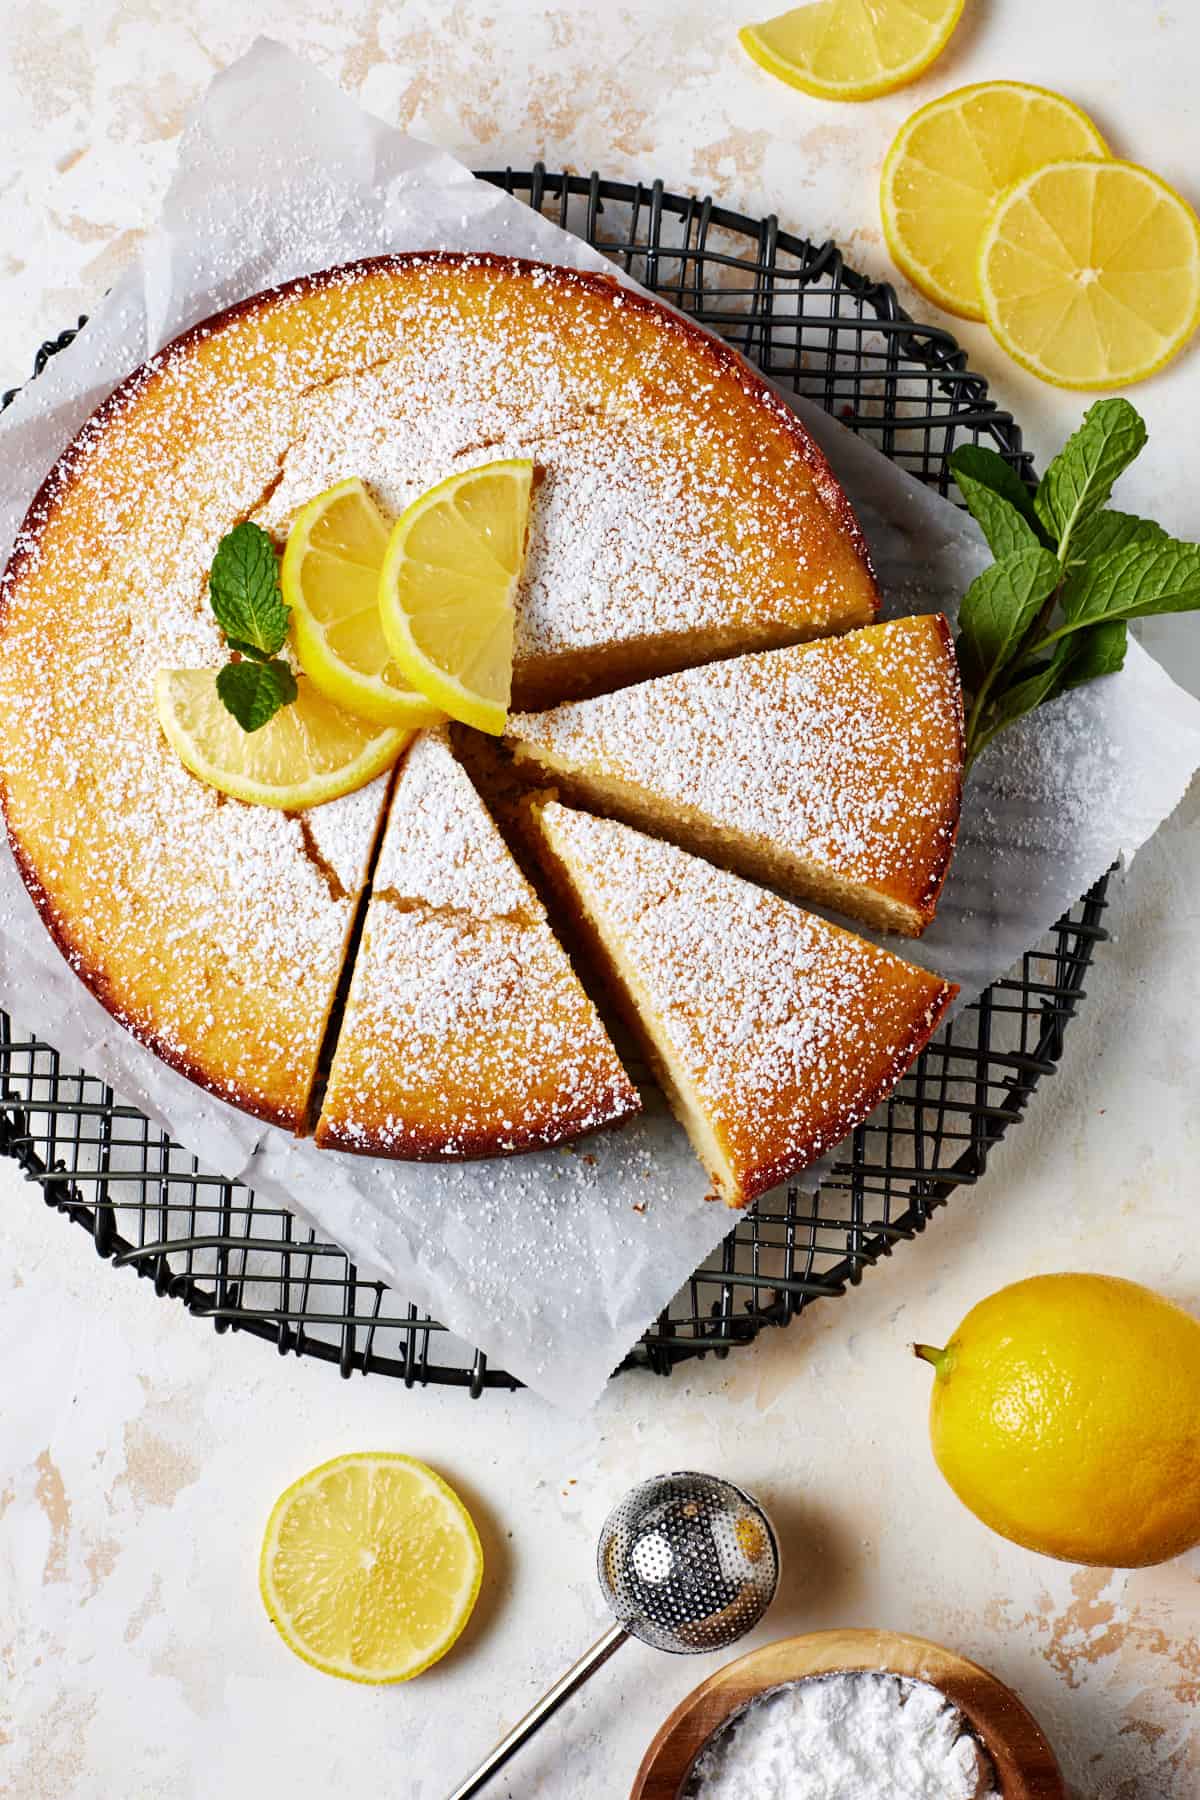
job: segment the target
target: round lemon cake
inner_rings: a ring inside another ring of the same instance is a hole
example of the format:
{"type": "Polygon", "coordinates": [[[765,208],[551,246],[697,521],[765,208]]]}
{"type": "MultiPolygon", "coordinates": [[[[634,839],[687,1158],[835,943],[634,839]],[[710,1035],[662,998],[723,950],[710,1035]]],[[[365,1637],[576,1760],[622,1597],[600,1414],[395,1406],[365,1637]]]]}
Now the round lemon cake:
{"type": "MultiPolygon", "coordinates": [[[[187,773],[156,720],[153,683],[163,667],[216,667],[227,654],[207,599],[214,549],[235,524],[252,519],[281,541],[295,512],[336,481],[358,475],[391,513],[455,471],[493,458],[530,457],[536,470],[527,559],[516,602],[514,703],[537,709],[743,651],[770,649],[872,623],[879,603],[861,532],[824,459],[793,414],[741,358],[674,313],[604,277],[493,257],[431,254],[376,259],[301,278],[195,326],[123,381],[52,468],[27,517],[0,585],[0,787],[10,843],[42,917],[81,978],[121,1022],[187,1076],[255,1115],[305,1133],[319,1110],[320,1075],[332,1059],[359,921],[387,816],[391,778],[295,816],[227,798],[187,773]]],[[[540,1116],[603,1123],[632,1104],[604,1053],[601,1095],[535,1096],[540,1116]]],[[[521,1118],[507,1119],[508,1142],[522,1139],[521,1118]]]]}

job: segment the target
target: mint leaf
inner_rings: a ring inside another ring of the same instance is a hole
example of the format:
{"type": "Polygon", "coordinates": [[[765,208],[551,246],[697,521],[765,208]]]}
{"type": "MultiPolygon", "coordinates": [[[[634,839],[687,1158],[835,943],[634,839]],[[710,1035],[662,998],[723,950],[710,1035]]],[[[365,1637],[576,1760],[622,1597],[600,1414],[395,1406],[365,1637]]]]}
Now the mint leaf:
{"type": "Polygon", "coordinates": [[[1062,601],[1066,626],[1059,630],[1072,629],[1106,618],[1125,619],[1200,608],[1200,546],[1163,536],[1158,539],[1135,539],[1123,548],[1093,559],[1071,574],[1064,587],[1062,601]]]}
{"type": "Polygon", "coordinates": [[[1001,457],[970,446],[950,459],[957,482],[998,557],[996,563],[971,583],[960,613],[959,660],[969,701],[965,724],[966,761],[968,766],[1005,726],[1059,694],[1121,669],[1127,653],[1128,621],[1153,614],[1200,609],[1200,545],[1173,540],[1155,523],[1107,507],[1114,483],[1146,443],[1146,428],[1134,408],[1122,398],[1095,403],[1045,474],[1030,510],[1027,495],[1001,457]]]}
{"type": "Polygon", "coordinates": [[[1053,662],[1040,668],[1005,690],[996,698],[989,713],[988,739],[1004,726],[1042,704],[1061,689],[1061,670],[1053,662]]]}
{"type": "Polygon", "coordinates": [[[217,673],[216,686],[221,701],[246,733],[253,733],[266,725],[282,707],[295,702],[298,692],[295,676],[286,662],[275,660],[266,662],[246,661],[229,663],[217,673]]]}
{"type": "Polygon", "coordinates": [[[277,657],[286,639],[290,610],[284,603],[280,591],[278,559],[273,541],[260,526],[247,521],[233,528],[220,540],[209,573],[209,594],[213,612],[231,650],[237,652],[244,660],[229,663],[216,675],[216,687],[222,703],[246,733],[253,733],[267,724],[283,706],[293,703],[299,691],[291,666],[277,657]]]}
{"type": "MultiPolygon", "coordinates": [[[[965,445],[954,451],[949,460],[950,469],[968,507],[983,529],[995,556],[1008,554],[993,543],[986,514],[1004,520],[1006,507],[1029,527],[1029,534],[1033,541],[1053,542],[1043,530],[1035,509],[1033,495],[1014,468],[998,453],[981,445],[965,445]],[[992,505],[996,500],[1004,504],[1000,509],[992,505]]],[[[1022,547],[1022,543],[1014,541],[1011,549],[1022,547]]]]}
{"type": "Polygon", "coordinates": [[[1123,666],[1127,649],[1128,630],[1124,620],[1109,620],[1060,640],[1056,660],[1060,673],[1057,691],[1065,691],[1102,676],[1118,672],[1123,666]]]}
{"type": "Polygon", "coordinates": [[[250,656],[276,657],[285,642],[290,610],[284,605],[279,586],[278,558],[271,537],[258,525],[247,521],[235,527],[220,540],[209,574],[209,592],[213,613],[231,645],[250,656]]]}
{"type": "Polygon", "coordinates": [[[1162,541],[1168,534],[1156,522],[1113,510],[1104,510],[1094,515],[1073,533],[1070,559],[1072,563],[1081,562],[1122,549],[1134,543],[1147,544],[1162,541]]]}
{"type": "Polygon", "coordinates": [[[1088,410],[1080,426],[1049,465],[1039,485],[1035,501],[1037,517],[1058,542],[1060,563],[1067,564],[1075,531],[1106,505],[1117,477],[1139,454],[1147,439],[1146,426],[1132,405],[1122,397],[1099,401],[1088,410]]]}
{"type": "Polygon", "coordinates": [[[994,557],[1003,558],[1021,549],[1040,546],[1040,538],[1019,511],[1006,500],[988,488],[975,484],[965,475],[955,477],[970,511],[980,526],[994,557]]]}
{"type": "Polygon", "coordinates": [[[1019,550],[985,569],[971,584],[963,598],[959,618],[958,658],[965,685],[978,695],[991,684],[1015,654],[1059,580],[1059,567],[1053,554],[1041,546],[1019,550]]]}

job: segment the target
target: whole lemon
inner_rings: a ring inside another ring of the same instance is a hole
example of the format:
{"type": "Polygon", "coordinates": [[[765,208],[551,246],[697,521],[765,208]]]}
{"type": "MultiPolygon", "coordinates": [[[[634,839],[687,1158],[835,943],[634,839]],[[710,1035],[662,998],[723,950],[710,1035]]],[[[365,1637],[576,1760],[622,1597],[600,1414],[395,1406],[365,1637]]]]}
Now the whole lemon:
{"type": "Polygon", "coordinates": [[[961,1500],[990,1528],[1027,1548],[1072,1562],[1132,1568],[1164,1561],[1200,1543],[1200,1324],[1179,1307],[1136,1283],[1106,1275],[1064,1274],[1033,1277],[1002,1289],[972,1309],[943,1350],[914,1346],[936,1369],[930,1416],[932,1448],[942,1473],[961,1500]]]}

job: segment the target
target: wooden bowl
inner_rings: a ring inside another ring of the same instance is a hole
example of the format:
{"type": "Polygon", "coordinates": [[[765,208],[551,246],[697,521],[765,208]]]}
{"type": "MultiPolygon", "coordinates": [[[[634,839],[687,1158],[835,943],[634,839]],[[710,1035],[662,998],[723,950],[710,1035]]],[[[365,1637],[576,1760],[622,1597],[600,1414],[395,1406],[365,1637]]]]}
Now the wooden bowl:
{"type": "Polygon", "coordinates": [[[630,1800],[679,1800],[682,1785],[700,1749],[733,1712],[768,1689],[815,1675],[868,1670],[918,1679],[937,1687],[962,1713],[991,1757],[1002,1800],[1066,1800],[1066,1790],[1053,1753],[1039,1726],[1017,1697],[988,1671],[931,1642],[912,1636],[875,1630],[831,1630],[784,1639],[737,1659],[697,1687],[671,1714],[647,1750],[634,1782],[630,1800]]]}

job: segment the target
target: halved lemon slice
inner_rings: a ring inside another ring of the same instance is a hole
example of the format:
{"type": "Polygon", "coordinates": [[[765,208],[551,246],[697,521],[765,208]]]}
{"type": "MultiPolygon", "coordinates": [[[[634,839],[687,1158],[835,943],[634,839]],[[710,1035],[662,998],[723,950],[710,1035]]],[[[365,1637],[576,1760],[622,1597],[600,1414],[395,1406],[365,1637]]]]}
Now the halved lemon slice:
{"type": "Polygon", "coordinates": [[[323,1672],[364,1683],[400,1682],[415,1676],[443,1656],[460,1634],[473,1610],[482,1578],[483,1556],[476,1528],[457,1494],[432,1470],[409,1456],[386,1453],[346,1454],[317,1467],[286,1489],[274,1506],[267,1525],[260,1556],[260,1589],[267,1613],[292,1651],[323,1672]]]}
{"type": "Polygon", "coordinates": [[[513,601],[524,558],[533,472],[531,460],[509,459],[475,467],[446,479],[411,504],[394,525],[379,579],[379,610],[386,642],[401,673],[433,703],[454,718],[497,736],[504,730],[511,691],[514,623],[513,601]]]}
{"type": "Polygon", "coordinates": [[[443,714],[403,679],[392,659],[380,625],[378,602],[379,572],[387,546],[390,525],[358,477],[350,477],[325,491],[303,507],[292,522],[280,568],[281,591],[288,606],[299,664],[320,690],[342,707],[379,724],[414,727],[437,723],[443,714]]]}
{"type": "Polygon", "coordinates": [[[809,94],[828,99],[862,101],[890,91],[915,79],[941,52],[959,20],[965,0],[814,0],[759,24],[743,27],[738,34],[743,47],[762,68],[809,94]]]}
{"type": "Polygon", "coordinates": [[[247,734],[223,705],[216,688],[216,671],[209,669],[159,670],[155,684],[156,709],[163,732],[185,766],[202,781],[237,799],[256,804],[296,811],[332,800],[360,788],[393,763],[413,735],[412,731],[375,726],[338,708],[303,676],[298,678],[299,697],[258,730],[247,734]]]}
{"type": "Polygon", "coordinates": [[[1072,159],[1055,161],[1025,177],[1002,197],[983,237],[978,275],[985,317],[996,338],[1019,363],[1057,386],[1085,389],[1125,387],[1150,375],[1178,352],[1200,321],[1200,222],[1189,205],[1161,178],[1129,162],[1072,159]]]}
{"type": "Polygon", "coordinates": [[[884,232],[893,260],[925,295],[959,316],[983,319],[978,273],[979,250],[984,230],[1001,194],[1023,177],[1054,159],[1107,156],[1107,147],[1091,120],[1068,100],[1048,90],[1021,82],[993,81],[960,88],[937,99],[913,113],[900,128],[885,158],[881,181],[881,209],[884,232]]]}

